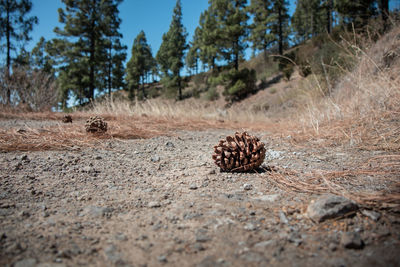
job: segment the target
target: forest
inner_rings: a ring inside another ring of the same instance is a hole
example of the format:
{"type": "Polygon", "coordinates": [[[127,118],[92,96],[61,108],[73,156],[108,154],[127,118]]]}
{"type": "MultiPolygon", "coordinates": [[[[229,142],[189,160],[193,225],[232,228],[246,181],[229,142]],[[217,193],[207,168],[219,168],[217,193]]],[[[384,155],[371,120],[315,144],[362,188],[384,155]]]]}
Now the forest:
{"type": "Polygon", "coordinates": [[[224,86],[223,96],[228,103],[235,103],[257,91],[257,80],[266,81],[268,74],[262,73],[272,65],[289,80],[296,65],[303,76],[321,70],[320,61],[325,65],[332,63],[337,55],[335,49],[326,45],[331,40],[343,38],[344,32],[365,32],[371,21],[380,21],[378,32],[383,33],[388,29],[390,12],[396,15],[396,11],[389,11],[389,0],[298,0],[292,17],[288,14],[289,2],[284,0],[209,0],[207,9],[202,12],[192,40],[188,40],[188,35],[182,21],[182,6],[180,0],[176,2],[168,32],[163,34],[161,47],[154,54],[147,41],[145,32],[141,31],[134,40],[131,52],[121,41],[119,6],[123,0],[62,0],[63,7],[58,10],[59,21],[64,26],[53,28],[58,37],[47,41],[42,37],[32,50],[28,51],[18,45],[31,39],[30,33],[38,22],[36,15],[31,13],[32,5],[31,0],[2,0],[0,4],[1,16],[0,28],[2,55],[0,78],[0,104],[9,108],[26,107],[32,111],[49,110],[65,110],[72,105],[84,106],[99,97],[119,91],[125,92],[129,99],[142,100],[160,96],[179,100],[205,92],[210,100],[219,98],[216,86],[224,86]],[[259,69],[245,66],[244,55],[247,48],[252,48],[253,56],[263,55],[264,69],[259,69]],[[195,81],[199,74],[206,74],[196,92],[184,93],[190,81],[195,81]],[[317,58],[304,47],[311,39],[321,55],[317,58]]]}

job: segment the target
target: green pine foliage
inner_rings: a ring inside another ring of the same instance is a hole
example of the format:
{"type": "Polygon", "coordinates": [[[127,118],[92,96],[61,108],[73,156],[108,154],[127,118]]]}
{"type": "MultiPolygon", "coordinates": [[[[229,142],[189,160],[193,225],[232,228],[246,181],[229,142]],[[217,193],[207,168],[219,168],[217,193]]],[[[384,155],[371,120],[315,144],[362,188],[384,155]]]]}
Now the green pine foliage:
{"type": "Polygon", "coordinates": [[[288,1],[284,0],[272,0],[272,6],[271,10],[272,14],[272,19],[270,32],[274,37],[274,41],[278,43],[278,50],[280,55],[282,55],[284,50],[288,45],[288,40],[290,31],[289,24],[290,17],[288,13],[288,1]]]}
{"type": "Polygon", "coordinates": [[[246,68],[240,70],[232,69],[225,73],[221,74],[225,87],[223,94],[225,97],[226,101],[230,102],[230,103],[241,100],[252,94],[256,92],[256,73],[254,70],[250,70],[246,68]]]}
{"type": "Polygon", "coordinates": [[[145,89],[145,83],[149,83],[149,75],[156,64],[155,60],[152,55],[151,47],[148,45],[146,37],[144,31],[141,31],[137,36],[134,41],[131,52],[131,57],[127,64],[126,74],[126,81],[128,86],[129,96],[132,99],[134,96],[134,92],[141,86],[142,93],[141,98],[146,98],[147,96],[145,89]]]}
{"type": "Polygon", "coordinates": [[[340,16],[340,23],[343,25],[348,25],[357,29],[358,29],[367,24],[369,19],[370,19],[377,14],[376,5],[378,1],[374,0],[336,0],[335,4],[336,9],[340,16]]]}
{"type": "Polygon", "coordinates": [[[193,38],[193,41],[189,43],[189,49],[186,56],[186,66],[189,73],[192,74],[193,72],[196,74],[198,74],[199,64],[199,47],[198,45],[199,43],[196,38],[198,38],[198,35],[195,34],[193,38]]]}
{"type": "Polygon", "coordinates": [[[263,51],[266,57],[267,49],[273,44],[274,38],[271,32],[271,27],[273,20],[272,13],[271,0],[251,0],[251,4],[248,8],[249,13],[253,16],[253,22],[250,26],[250,35],[248,39],[252,44],[252,48],[254,53],[257,51],[263,51]]]}
{"type": "Polygon", "coordinates": [[[102,92],[108,89],[109,94],[113,90],[122,89],[124,71],[123,62],[126,56],[126,47],[119,42],[123,35],[119,32],[119,26],[121,21],[118,15],[118,6],[123,0],[109,0],[105,1],[97,0],[62,0],[65,6],[64,9],[59,8],[59,21],[64,25],[63,29],[56,27],[54,30],[60,38],[52,39],[49,49],[49,52],[56,60],[58,64],[59,80],[62,98],[62,108],[68,100],[65,97],[72,95],[79,100],[80,105],[94,99],[95,91],[102,92]]]}
{"type": "Polygon", "coordinates": [[[218,41],[216,42],[218,54],[220,52],[221,57],[237,70],[239,69],[239,62],[242,57],[243,59],[244,51],[247,47],[246,39],[249,33],[248,22],[249,17],[246,11],[247,0],[210,0],[210,6],[215,15],[218,28],[218,41]]]}
{"type": "Polygon", "coordinates": [[[30,63],[31,67],[32,67],[39,70],[43,70],[44,72],[54,74],[54,70],[53,65],[54,63],[52,59],[48,54],[46,51],[47,43],[44,37],[41,37],[37,44],[35,46],[32,50],[30,54],[30,63]]]}
{"type": "Polygon", "coordinates": [[[162,43],[156,56],[157,61],[160,66],[162,74],[162,82],[164,86],[169,93],[174,95],[178,92],[178,99],[182,101],[183,97],[182,93],[183,83],[180,72],[184,66],[184,57],[187,47],[186,39],[187,35],[186,30],[182,23],[182,14],[181,1],[177,0],[169,30],[169,31],[162,36],[162,43]]]}
{"type": "Polygon", "coordinates": [[[199,25],[196,29],[195,33],[196,37],[196,44],[199,48],[199,57],[203,64],[203,67],[207,67],[210,69],[214,70],[216,66],[216,61],[221,60],[220,56],[218,52],[220,39],[219,31],[215,14],[211,6],[200,15],[199,25]]]}

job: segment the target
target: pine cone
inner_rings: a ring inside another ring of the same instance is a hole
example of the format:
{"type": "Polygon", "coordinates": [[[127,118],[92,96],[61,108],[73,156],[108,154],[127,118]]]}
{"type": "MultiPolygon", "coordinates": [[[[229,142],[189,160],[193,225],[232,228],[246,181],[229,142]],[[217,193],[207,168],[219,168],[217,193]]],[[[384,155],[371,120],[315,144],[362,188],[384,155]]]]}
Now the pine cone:
{"type": "Polygon", "coordinates": [[[72,116],[68,115],[65,115],[62,120],[63,123],[72,123],[72,116]]]}
{"type": "Polygon", "coordinates": [[[103,118],[97,116],[89,118],[86,122],[85,127],[85,128],[87,132],[96,133],[103,133],[107,131],[107,124],[104,120],[103,118]]]}
{"type": "Polygon", "coordinates": [[[259,167],[264,160],[266,151],[263,143],[258,138],[254,136],[250,136],[247,132],[240,133],[236,132],[234,136],[227,136],[225,140],[220,140],[218,145],[214,146],[214,152],[215,152],[212,156],[217,166],[218,166],[224,171],[235,171],[239,172],[252,170],[259,167]]]}

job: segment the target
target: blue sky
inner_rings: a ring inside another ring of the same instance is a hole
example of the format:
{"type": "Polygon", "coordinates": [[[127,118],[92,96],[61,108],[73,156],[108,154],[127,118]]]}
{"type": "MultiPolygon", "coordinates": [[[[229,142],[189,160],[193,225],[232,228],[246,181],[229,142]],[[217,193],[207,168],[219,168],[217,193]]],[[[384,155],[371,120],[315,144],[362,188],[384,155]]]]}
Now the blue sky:
{"type": "MultiPolygon", "coordinates": [[[[148,42],[152,46],[153,55],[155,55],[162,41],[162,34],[168,31],[172,15],[173,9],[177,0],[126,0],[119,6],[120,14],[122,21],[120,31],[123,35],[122,43],[128,46],[128,60],[130,56],[131,47],[134,39],[141,30],[145,32],[148,42]]],[[[36,15],[39,20],[39,24],[35,26],[33,32],[31,33],[32,39],[27,46],[27,50],[31,50],[42,35],[47,41],[57,36],[52,32],[56,26],[63,27],[58,22],[58,14],[57,9],[64,6],[60,0],[32,0],[33,4],[31,15],[36,15]]],[[[189,35],[187,41],[190,41],[199,21],[200,13],[207,9],[208,5],[208,0],[181,0],[182,4],[183,19],[183,23],[189,35]]],[[[294,12],[294,0],[291,0],[291,12],[294,12]]]]}
{"type": "MultiPolygon", "coordinates": [[[[155,55],[161,43],[163,33],[168,31],[172,16],[172,12],[177,0],[126,0],[119,6],[120,14],[122,21],[120,31],[123,35],[122,43],[128,46],[127,55],[127,60],[129,60],[131,53],[131,47],[134,39],[141,30],[145,32],[148,42],[151,46],[153,51],[153,55],[155,55]]],[[[52,30],[57,26],[62,27],[58,22],[58,14],[57,9],[64,6],[60,0],[32,0],[33,4],[33,8],[30,14],[38,16],[39,24],[34,26],[33,32],[31,33],[32,39],[27,45],[27,50],[31,50],[39,40],[42,35],[47,40],[57,37],[52,30]]],[[[187,41],[191,41],[195,28],[197,27],[200,15],[208,6],[208,0],[181,0],[182,4],[183,18],[183,23],[186,28],[189,35],[187,41]]],[[[390,8],[400,7],[400,0],[389,0],[390,8]]],[[[290,15],[294,12],[296,0],[289,0],[290,6],[290,15]]]]}

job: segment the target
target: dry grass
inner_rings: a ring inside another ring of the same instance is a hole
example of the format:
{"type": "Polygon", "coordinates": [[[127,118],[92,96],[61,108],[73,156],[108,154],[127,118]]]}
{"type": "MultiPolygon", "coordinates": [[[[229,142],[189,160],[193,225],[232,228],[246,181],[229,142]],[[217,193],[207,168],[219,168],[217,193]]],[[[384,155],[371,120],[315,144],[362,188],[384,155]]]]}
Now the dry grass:
{"type": "Polygon", "coordinates": [[[307,85],[311,87],[304,90],[315,93],[308,96],[302,112],[293,115],[293,120],[300,122],[292,134],[293,138],[292,145],[307,147],[324,146],[340,146],[344,149],[351,149],[356,153],[357,149],[372,151],[385,151],[384,155],[370,158],[364,165],[358,166],[355,161],[352,170],[342,171],[328,171],[316,170],[311,173],[303,174],[295,171],[283,173],[275,172],[270,176],[281,188],[299,192],[320,193],[328,192],[345,196],[359,203],[378,207],[400,205],[400,60],[400,27],[397,27],[366,51],[353,47],[358,53],[353,57],[359,64],[355,70],[343,70],[347,73],[329,96],[320,98],[324,91],[315,79],[307,85]],[[389,184],[384,190],[364,191],[357,191],[357,188],[362,187],[363,176],[369,176],[376,184],[389,184]],[[310,140],[320,140],[316,143],[311,143],[310,140]]]}
{"type": "Polygon", "coordinates": [[[337,86],[332,94],[322,99],[313,97],[309,98],[302,113],[294,118],[303,124],[303,138],[306,139],[310,136],[318,136],[332,142],[346,143],[366,149],[379,149],[399,151],[400,147],[400,121],[399,117],[400,113],[400,62],[400,28],[396,28],[384,38],[383,38],[368,51],[358,50],[358,54],[353,59],[359,62],[358,67],[352,71],[347,71],[347,74],[337,86]],[[390,60],[386,59],[388,54],[393,56],[390,60]]]}
{"type": "Polygon", "coordinates": [[[245,123],[227,121],[214,119],[210,120],[199,118],[192,118],[185,116],[180,117],[147,115],[143,113],[140,115],[131,115],[127,112],[121,110],[118,112],[111,110],[106,111],[97,109],[97,113],[87,112],[76,112],[72,114],[73,124],[65,124],[60,122],[65,114],[48,112],[40,113],[15,113],[17,112],[0,113],[0,119],[49,120],[55,121],[53,125],[40,128],[10,128],[0,129],[0,151],[28,151],[74,149],[79,147],[92,146],[98,146],[104,144],[103,140],[112,139],[134,139],[149,138],[162,135],[174,135],[176,130],[206,130],[212,128],[216,129],[219,128],[239,129],[243,128],[250,129],[253,124],[249,122],[245,123]],[[84,126],[85,120],[94,115],[100,115],[108,122],[108,131],[104,134],[95,134],[87,133],[84,126]]]}
{"type": "Polygon", "coordinates": [[[312,172],[303,174],[296,171],[285,171],[271,172],[269,178],[277,184],[277,186],[284,190],[307,193],[331,193],[344,196],[361,204],[369,206],[375,206],[381,208],[385,207],[398,206],[400,203],[400,182],[398,178],[400,166],[400,155],[384,155],[370,159],[365,165],[352,170],[338,171],[312,170],[312,172]],[[389,185],[383,190],[362,190],[356,189],[364,186],[364,182],[363,176],[367,176],[377,184],[384,185],[389,185]]]}

